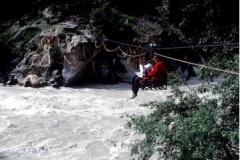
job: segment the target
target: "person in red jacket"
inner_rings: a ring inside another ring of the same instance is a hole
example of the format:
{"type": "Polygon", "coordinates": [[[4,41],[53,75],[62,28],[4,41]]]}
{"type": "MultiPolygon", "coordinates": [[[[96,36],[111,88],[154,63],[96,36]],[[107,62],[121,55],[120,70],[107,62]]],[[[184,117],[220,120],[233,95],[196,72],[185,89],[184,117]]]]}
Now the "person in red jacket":
{"type": "Polygon", "coordinates": [[[163,62],[161,61],[159,56],[155,55],[154,55],[153,59],[154,61],[154,65],[150,72],[143,78],[143,81],[147,81],[150,80],[154,82],[161,82],[165,81],[165,80],[167,76],[167,70],[163,62]]]}
{"type": "Polygon", "coordinates": [[[161,61],[159,56],[158,55],[154,55],[153,59],[154,61],[154,65],[150,72],[139,81],[139,83],[132,83],[132,89],[133,95],[129,98],[132,99],[138,96],[137,95],[137,94],[140,87],[140,83],[142,83],[151,80],[149,81],[158,82],[164,82],[167,76],[167,70],[163,62],[161,61]]]}

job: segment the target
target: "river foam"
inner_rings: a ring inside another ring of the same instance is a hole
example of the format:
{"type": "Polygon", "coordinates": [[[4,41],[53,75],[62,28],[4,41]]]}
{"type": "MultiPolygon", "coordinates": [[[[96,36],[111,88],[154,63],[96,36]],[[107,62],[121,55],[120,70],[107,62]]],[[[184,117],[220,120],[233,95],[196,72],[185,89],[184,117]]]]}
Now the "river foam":
{"type": "Polygon", "coordinates": [[[130,159],[130,152],[127,146],[141,136],[136,134],[135,132],[125,127],[127,121],[123,114],[148,114],[149,110],[138,105],[153,100],[163,100],[166,94],[170,92],[169,90],[165,91],[139,91],[139,96],[132,100],[126,99],[131,95],[130,84],[121,83],[114,85],[90,85],[80,86],[72,88],[68,87],[63,87],[59,89],[49,87],[34,89],[36,88],[27,88],[19,86],[0,86],[0,159],[7,160],[99,160],[125,160],[130,159]]]}

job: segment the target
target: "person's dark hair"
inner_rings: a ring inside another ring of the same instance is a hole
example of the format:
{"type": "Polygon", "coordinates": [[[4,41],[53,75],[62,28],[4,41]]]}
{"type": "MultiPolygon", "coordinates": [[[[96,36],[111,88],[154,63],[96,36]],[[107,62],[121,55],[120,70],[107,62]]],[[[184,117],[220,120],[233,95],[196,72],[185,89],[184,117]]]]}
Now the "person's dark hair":
{"type": "Polygon", "coordinates": [[[160,59],[160,56],[159,56],[155,54],[153,57],[153,59],[160,59]]]}
{"type": "Polygon", "coordinates": [[[149,60],[151,58],[147,55],[146,55],[142,58],[145,58],[145,60],[149,60]]]}

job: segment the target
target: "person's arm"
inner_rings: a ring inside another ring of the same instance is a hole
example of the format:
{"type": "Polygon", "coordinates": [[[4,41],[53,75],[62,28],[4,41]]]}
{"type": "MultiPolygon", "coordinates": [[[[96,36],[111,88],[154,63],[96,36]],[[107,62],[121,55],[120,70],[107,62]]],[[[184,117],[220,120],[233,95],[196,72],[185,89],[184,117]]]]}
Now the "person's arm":
{"type": "Polygon", "coordinates": [[[146,81],[148,80],[156,74],[157,70],[157,64],[155,64],[148,74],[145,76],[144,76],[143,80],[146,81]]]}
{"type": "Polygon", "coordinates": [[[156,63],[152,69],[144,78],[144,80],[147,80],[152,78],[153,77],[165,77],[167,75],[167,71],[163,63],[161,62],[157,63],[156,63]]]}
{"type": "Polygon", "coordinates": [[[144,70],[145,74],[148,74],[151,70],[153,68],[152,64],[148,63],[144,65],[144,70]]]}
{"type": "Polygon", "coordinates": [[[148,72],[147,77],[150,77],[157,76],[157,74],[159,71],[161,67],[161,64],[160,63],[156,63],[149,73],[148,72]]]}

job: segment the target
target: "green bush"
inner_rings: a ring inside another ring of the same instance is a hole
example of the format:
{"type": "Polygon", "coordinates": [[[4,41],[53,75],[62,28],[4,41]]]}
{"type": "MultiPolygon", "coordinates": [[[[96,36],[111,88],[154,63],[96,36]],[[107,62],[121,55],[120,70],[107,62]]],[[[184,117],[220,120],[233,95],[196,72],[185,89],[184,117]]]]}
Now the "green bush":
{"type": "Polygon", "coordinates": [[[183,81],[184,83],[184,78],[181,73],[177,72],[173,72],[169,73],[167,78],[169,86],[170,85],[178,85],[182,83],[183,81]]]}
{"type": "MultiPolygon", "coordinates": [[[[139,116],[133,115],[129,116],[128,127],[133,128],[141,134],[145,135],[144,139],[131,145],[131,153],[139,160],[144,160],[149,159],[152,155],[154,153],[158,155],[159,159],[162,158],[172,160],[204,160],[208,159],[225,160],[239,160],[239,153],[238,155],[239,148],[239,79],[237,75],[226,74],[224,78],[217,83],[207,83],[189,91],[182,91],[178,88],[173,89],[172,94],[165,102],[152,102],[143,105],[151,108],[153,111],[149,116],[139,116]],[[211,97],[200,97],[200,93],[210,94],[211,97]]],[[[227,62],[233,71],[238,72],[239,57],[237,56],[227,62]]]]}
{"type": "Polygon", "coordinates": [[[7,42],[15,33],[9,32],[4,32],[0,34],[0,43],[4,43],[3,44],[7,42]]]}
{"type": "MultiPolygon", "coordinates": [[[[221,69],[228,71],[237,71],[238,69],[238,54],[232,55],[228,53],[228,55],[226,54],[217,54],[212,57],[205,65],[208,66],[210,66],[214,68],[221,69]],[[235,61],[234,63],[232,60],[232,58],[235,61]]],[[[200,79],[213,78],[218,76],[222,72],[214,70],[202,67],[199,71],[198,78],[200,79]]]]}

